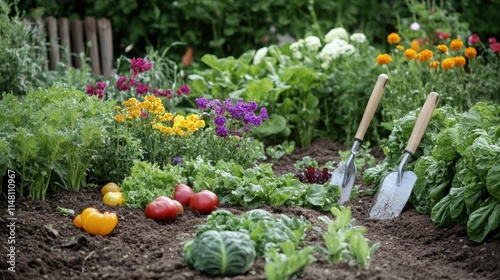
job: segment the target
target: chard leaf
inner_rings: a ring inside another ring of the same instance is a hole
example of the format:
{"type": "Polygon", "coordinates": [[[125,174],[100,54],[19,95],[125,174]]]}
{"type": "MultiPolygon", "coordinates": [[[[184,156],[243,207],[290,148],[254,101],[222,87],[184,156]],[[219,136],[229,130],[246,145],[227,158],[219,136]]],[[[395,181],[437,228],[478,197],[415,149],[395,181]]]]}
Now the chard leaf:
{"type": "Polygon", "coordinates": [[[451,197],[452,196],[448,195],[442,199],[432,208],[431,213],[431,219],[438,227],[442,227],[452,225],[453,221],[450,214],[450,209],[451,197]]]}
{"type": "Polygon", "coordinates": [[[488,234],[494,232],[500,228],[500,201],[490,196],[485,202],[484,201],[478,209],[471,213],[469,220],[467,224],[467,233],[472,240],[479,243],[484,241],[488,234]]]}
{"type": "Polygon", "coordinates": [[[465,188],[452,188],[449,193],[450,199],[449,210],[450,208],[450,215],[453,220],[458,224],[463,224],[467,222],[468,217],[467,208],[465,204],[464,195],[465,188]]]}
{"type": "Polygon", "coordinates": [[[486,187],[490,195],[491,195],[497,199],[500,200],[500,159],[495,162],[495,163],[492,168],[488,171],[486,179],[486,187]]]}

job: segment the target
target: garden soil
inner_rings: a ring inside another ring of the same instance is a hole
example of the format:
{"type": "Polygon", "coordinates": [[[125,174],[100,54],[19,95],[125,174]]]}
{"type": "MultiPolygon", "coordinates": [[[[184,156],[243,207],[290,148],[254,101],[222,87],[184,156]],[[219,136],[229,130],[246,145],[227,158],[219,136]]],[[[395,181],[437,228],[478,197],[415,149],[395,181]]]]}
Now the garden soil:
{"type": "MultiPolygon", "coordinates": [[[[173,280],[190,279],[233,279],[250,280],[265,279],[264,260],[258,259],[247,274],[234,277],[211,277],[187,268],[182,256],[183,242],[192,238],[197,225],[203,224],[207,217],[188,210],[173,223],[159,223],[145,218],[142,210],[124,207],[114,208],[103,205],[99,188],[85,188],[78,192],[66,191],[49,195],[45,202],[17,199],[15,213],[16,220],[15,235],[15,273],[8,271],[7,254],[9,229],[5,208],[6,202],[2,200],[1,245],[0,279],[169,279],[173,280]],[[72,209],[78,213],[87,207],[95,207],[102,211],[115,211],[119,217],[119,224],[112,233],[105,237],[90,235],[72,224],[72,218],[55,211],[58,206],[72,209]]],[[[464,225],[442,228],[435,227],[428,216],[419,214],[408,205],[398,218],[386,221],[370,220],[367,216],[373,197],[364,195],[363,191],[371,187],[361,184],[362,170],[358,170],[356,184],[360,185],[361,193],[350,205],[357,225],[367,227],[366,237],[380,244],[369,269],[365,270],[350,266],[346,263],[330,264],[318,255],[318,261],[306,267],[296,278],[318,280],[335,279],[500,279],[500,240],[489,240],[482,244],[476,244],[469,239],[464,225]]],[[[293,164],[306,156],[314,157],[320,164],[333,160],[338,163],[338,151],[350,148],[321,139],[306,148],[298,149],[273,164],[276,175],[294,172],[293,164]]],[[[306,217],[315,225],[322,225],[316,217],[326,215],[333,219],[331,214],[298,207],[262,207],[272,213],[306,217]]],[[[307,232],[306,245],[321,244],[322,240],[319,234],[312,230],[307,232]]],[[[238,214],[248,209],[221,204],[220,208],[238,214]]],[[[375,148],[372,152],[379,161],[384,156],[375,148]]]]}

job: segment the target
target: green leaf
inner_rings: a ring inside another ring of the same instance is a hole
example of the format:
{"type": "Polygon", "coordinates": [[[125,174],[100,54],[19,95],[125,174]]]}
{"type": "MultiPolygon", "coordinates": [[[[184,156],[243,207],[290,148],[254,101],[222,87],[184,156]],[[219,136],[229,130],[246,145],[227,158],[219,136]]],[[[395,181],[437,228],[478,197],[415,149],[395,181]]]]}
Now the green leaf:
{"type": "Polygon", "coordinates": [[[286,128],[287,122],[286,118],[281,115],[277,114],[270,114],[268,120],[264,121],[261,126],[254,128],[252,132],[253,133],[259,137],[262,138],[268,137],[272,135],[276,135],[282,133],[286,128]]]}
{"type": "Polygon", "coordinates": [[[225,70],[223,65],[218,58],[214,55],[209,54],[205,54],[200,60],[213,69],[218,70],[216,71],[222,72],[225,70]]]}
{"type": "Polygon", "coordinates": [[[264,79],[249,81],[246,85],[246,92],[244,93],[244,97],[249,100],[252,100],[258,103],[259,103],[264,100],[266,100],[270,90],[272,90],[274,87],[272,80],[268,78],[262,78],[264,79]]]}
{"type": "Polygon", "coordinates": [[[487,174],[486,181],[486,187],[490,195],[491,195],[497,199],[500,200],[500,159],[499,158],[494,164],[488,172],[487,174]]]}
{"type": "Polygon", "coordinates": [[[447,195],[442,199],[432,208],[431,213],[431,219],[438,227],[442,227],[452,225],[453,223],[453,219],[451,218],[450,211],[451,196],[447,195]]]}
{"type": "Polygon", "coordinates": [[[479,243],[484,241],[488,234],[492,233],[500,228],[500,201],[492,197],[491,197],[484,201],[478,209],[471,213],[469,220],[467,224],[467,233],[472,240],[479,243]]]}

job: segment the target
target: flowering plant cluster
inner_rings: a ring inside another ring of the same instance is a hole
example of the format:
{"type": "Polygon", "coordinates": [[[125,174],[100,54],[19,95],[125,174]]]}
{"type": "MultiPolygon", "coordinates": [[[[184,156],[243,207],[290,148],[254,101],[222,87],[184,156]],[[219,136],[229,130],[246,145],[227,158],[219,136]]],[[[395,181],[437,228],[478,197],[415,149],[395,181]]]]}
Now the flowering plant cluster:
{"type": "MultiPolygon", "coordinates": [[[[473,34],[464,38],[454,37],[449,34],[438,30],[433,38],[407,38],[407,42],[403,42],[402,37],[397,32],[390,33],[387,37],[387,42],[395,46],[390,53],[379,54],[375,61],[392,75],[387,90],[389,97],[383,99],[385,119],[391,121],[404,117],[405,113],[421,106],[427,94],[431,91],[438,92],[442,98],[441,105],[447,104],[457,108],[460,112],[472,107],[474,103],[482,99],[495,99],[496,90],[494,89],[498,83],[498,72],[500,45],[496,42],[496,38],[488,38],[489,48],[481,43],[479,36],[473,34]]],[[[419,27],[413,25],[413,30],[419,27]]]]}
{"type": "Polygon", "coordinates": [[[357,48],[361,47],[366,41],[367,43],[366,36],[362,33],[353,33],[351,36],[342,26],[331,30],[321,39],[316,36],[308,36],[304,39],[300,39],[290,45],[290,50],[294,59],[305,62],[308,64],[318,61],[322,69],[327,69],[338,59],[344,57],[350,57],[356,52],[357,48]]]}
{"type": "Polygon", "coordinates": [[[233,106],[233,100],[227,97],[223,103],[218,99],[216,99],[209,101],[205,98],[197,98],[196,103],[201,110],[208,112],[207,116],[212,119],[214,124],[216,127],[215,134],[221,137],[234,136],[242,137],[245,133],[249,133],[253,128],[261,125],[263,121],[268,119],[267,109],[263,106],[260,110],[260,115],[258,116],[254,113],[258,108],[257,102],[251,100],[249,103],[245,103],[243,99],[238,100],[233,106]]]}
{"type": "MultiPolygon", "coordinates": [[[[176,89],[172,88],[162,89],[152,85],[152,78],[146,74],[153,69],[153,63],[144,58],[132,58],[130,61],[130,78],[124,75],[116,76],[114,84],[110,81],[106,83],[105,82],[97,81],[95,85],[89,84],[88,83],[86,93],[91,96],[96,95],[100,99],[106,98],[111,99],[125,100],[126,98],[137,97],[142,97],[148,95],[152,95],[158,97],[166,97],[171,103],[173,102],[178,103],[178,100],[172,100],[175,98],[181,98],[189,95],[190,91],[190,87],[186,84],[182,85],[176,89]],[[108,84],[113,84],[114,86],[108,86],[108,84]]],[[[152,73],[153,77],[156,73],[152,73]]]]}

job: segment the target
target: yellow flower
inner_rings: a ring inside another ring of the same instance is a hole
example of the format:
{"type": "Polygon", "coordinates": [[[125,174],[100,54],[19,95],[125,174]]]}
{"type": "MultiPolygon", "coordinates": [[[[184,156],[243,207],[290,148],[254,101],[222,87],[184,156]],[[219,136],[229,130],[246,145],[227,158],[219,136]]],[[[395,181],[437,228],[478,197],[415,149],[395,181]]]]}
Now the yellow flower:
{"type": "Polygon", "coordinates": [[[448,51],[448,47],[446,45],[442,44],[441,44],[437,46],[437,48],[440,52],[445,53],[449,52],[448,51]]]}
{"type": "Polygon", "coordinates": [[[205,123],[204,120],[197,120],[195,125],[199,128],[203,128],[205,127],[205,123]]]}
{"type": "Polygon", "coordinates": [[[174,117],[172,113],[166,113],[164,114],[159,118],[161,122],[164,122],[171,121],[174,117]]]}
{"type": "Polygon", "coordinates": [[[470,58],[468,59],[475,58],[477,56],[477,52],[475,48],[473,47],[468,47],[467,49],[466,47],[465,53],[465,57],[470,58]]]}
{"type": "Polygon", "coordinates": [[[439,68],[439,61],[434,60],[434,62],[433,60],[430,64],[430,66],[432,69],[436,69],[439,68]]]}
{"type": "Polygon", "coordinates": [[[115,116],[114,119],[115,120],[119,122],[124,122],[125,120],[125,118],[123,114],[119,114],[115,116]]]}
{"type": "Polygon", "coordinates": [[[133,108],[131,111],[131,115],[136,118],[140,116],[141,114],[141,110],[138,108],[133,108]]]}
{"type": "Polygon", "coordinates": [[[441,64],[443,69],[448,70],[452,69],[455,65],[455,60],[452,58],[447,58],[443,60],[441,64]]]}
{"type": "Polygon", "coordinates": [[[122,111],[122,107],[118,106],[115,106],[114,109],[115,111],[120,112],[122,111]]]}
{"type": "Polygon", "coordinates": [[[379,54],[377,57],[377,63],[380,65],[389,64],[392,60],[391,56],[387,54],[379,54]]]}
{"type": "Polygon", "coordinates": [[[452,40],[450,44],[450,48],[454,51],[458,51],[459,50],[463,47],[463,43],[461,39],[457,38],[457,39],[452,40]]]}
{"type": "Polygon", "coordinates": [[[129,100],[123,102],[123,105],[127,107],[134,106],[138,104],[138,102],[136,98],[132,98],[128,99],[129,100]]]}
{"type": "Polygon", "coordinates": [[[404,53],[404,54],[407,58],[411,60],[416,58],[417,56],[416,51],[412,49],[407,49],[404,53]]]}
{"type": "Polygon", "coordinates": [[[466,59],[462,56],[457,56],[453,58],[454,62],[454,65],[458,67],[461,67],[465,65],[466,63],[466,59]]]}
{"type": "Polygon", "coordinates": [[[388,35],[387,39],[390,44],[396,44],[400,42],[400,36],[396,33],[392,32],[392,33],[388,35]]]}
{"type": "Polygon", "coordinates": [[[415,51],[416,53],[419,50],[420,46],[419,42],[417,40],[413,40],[411,43],[411,49],[415,51]]]}
{"type": "Polygon", "coordinates": [[[433,55],[432,51],[428,50],[429,49],[424,49],[418,54],[418,58],[420,62],[428,61],[428,60],[432,59],[433,55]]]}
{"type": "Polygon", "coordinates": [[[403,49],[404,51],[404,46],[400,45],[397,45],[396,47],[397,49],[402,51],[403,49]]]}

